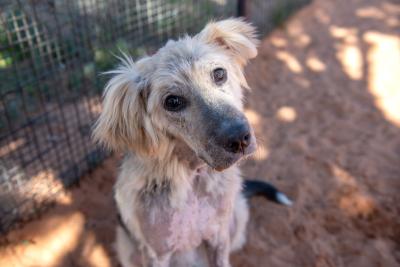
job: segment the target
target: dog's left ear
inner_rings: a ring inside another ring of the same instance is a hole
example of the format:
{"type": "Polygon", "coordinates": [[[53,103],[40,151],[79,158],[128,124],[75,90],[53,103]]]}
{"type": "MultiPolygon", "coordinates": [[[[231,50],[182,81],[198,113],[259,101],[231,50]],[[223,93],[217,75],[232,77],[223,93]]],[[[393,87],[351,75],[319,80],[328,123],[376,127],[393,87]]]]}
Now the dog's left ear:
{"type": "MultiPolygon", "coordinates": [[[[146,110],[147,94],[150,87],[147,81],[143,78],[138,69],[137,64],[129,57],[125,55],[121,60],[121,66],[114,70],[106,73],[114,75],[107,84],[104,92],[103,109],[94,127],[93,132],[93,139],[111,150],[124,151],[129,150],[144,154],[150,154],[156,151],[158,138],[154,129],[149,115],[146,110]]],[[[145,58],[140,61],[142,65],[149,59],[145,58]]]]}
{"type": "Polygon", "coordinates": [[[251,24],[247,23],[242,19],[235,19],[231,18],[217,22],[212,22],[206,25],[206,27],[195,37],[204,42],[210,44],[212,44],[223,47],[227,52],[231,54],[240,65],[244,66],[250,58],[254,58],[257,54],[257,46],[259,41],[256,37],[256,30],[251,24]]]}

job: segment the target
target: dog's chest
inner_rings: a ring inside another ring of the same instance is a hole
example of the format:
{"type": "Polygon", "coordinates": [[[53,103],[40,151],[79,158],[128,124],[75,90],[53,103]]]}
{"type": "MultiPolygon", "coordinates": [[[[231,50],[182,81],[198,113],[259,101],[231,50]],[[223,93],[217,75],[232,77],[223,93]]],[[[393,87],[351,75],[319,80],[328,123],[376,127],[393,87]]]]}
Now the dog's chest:
{"type": "Polygon", "coordinates": [[[165,204],[169,201],[165,196],[159,196],[151,201],[150,206],[146,209],[142,209],[139,215],[142,231],[146,237],[147,241],[160,253],[169,251],[186,250],[199,246],[203,240],[207,240],[211,241],[215,238],[221,227],[225,227],[229,222],[232,202],[228,194],[223,194],[215,195],[211,193],[206,193],[201,186],[194,186],[188,193],[185,203],[176,208],[172,208],[165,204]]]}

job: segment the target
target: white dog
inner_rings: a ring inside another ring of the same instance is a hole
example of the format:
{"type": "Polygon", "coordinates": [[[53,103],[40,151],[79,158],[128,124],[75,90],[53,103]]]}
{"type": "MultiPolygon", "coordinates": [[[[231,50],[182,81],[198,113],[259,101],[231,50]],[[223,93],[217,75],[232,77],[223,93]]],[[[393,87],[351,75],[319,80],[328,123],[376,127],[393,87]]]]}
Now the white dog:
{"type": "MultiPolygon", "coordinates": [[[[202,266],[229,267],[229,253],[245,243],[245,230],[248,219],[248,208],[242,189],[242,178],[236,163],[257,148],[253,131],[243,113],[242,90],[248,87],[242,70],[248,60],[257,55],[257,41],[253,27],[238,18],[208,24],[198,35],[169,42],[155,54],[135,62],[126,56],[122,59],[122,66],[110,73],[114,75],[105,88],[103,110],[95,126],[94,133],[95,139],[110,148],[127,151],[115,189],[115,197],[122,223],[117,229],[117,251],[120,262],[125,267],[131,266],[172,267],[202,266]]],[[[248,182],[246,194],[265,194],[279,202],[289,201],[268,184],[260,182],[248,182]]]]}

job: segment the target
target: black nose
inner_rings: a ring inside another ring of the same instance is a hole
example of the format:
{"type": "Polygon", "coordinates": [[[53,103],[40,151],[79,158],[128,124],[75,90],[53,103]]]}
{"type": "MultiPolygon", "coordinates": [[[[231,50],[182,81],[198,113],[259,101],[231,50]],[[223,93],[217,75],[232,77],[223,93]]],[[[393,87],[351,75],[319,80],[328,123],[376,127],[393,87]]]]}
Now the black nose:
{"type": "Polygon", "coordinates": [[[230,128],[230,132],[226,135],[227,137],[225,142],[224,143],[224,149],[229,152],[234,153],[244,153],[244,151],[250,144],[251,139],[251,135],[249,127],[247,123],[241,123],[241,124],[231,127],[230,128]]]}

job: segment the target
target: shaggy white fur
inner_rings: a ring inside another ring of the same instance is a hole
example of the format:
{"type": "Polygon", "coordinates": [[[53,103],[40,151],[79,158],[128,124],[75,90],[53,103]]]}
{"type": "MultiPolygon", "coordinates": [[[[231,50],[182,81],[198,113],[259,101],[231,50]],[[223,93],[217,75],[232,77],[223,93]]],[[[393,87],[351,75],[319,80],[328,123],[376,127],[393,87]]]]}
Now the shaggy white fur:
{"type": "Polygon", "coordinates": [[[94,138],[109,148],[127,152],[115,188],[115,197],[118,209],[129,233],[118,226],[116,247],[121,264],[125,267],[132,266],[206,266],[229,267],[229,252],[239,248],[245,243],[245,230],[248,218],[248,209],[246,201],[241,193],[242,178],[236,163],[254,150],[256,145],[254,134],[242,112],[242,88],[248,88],[242,69],[249,59],[257,55],[254,27],[239,19],[230,19],[209,23],[198,35],[169,42],[154,55],[135,62],[128,56],[121,58],[122,66],[110,72],[113,76],[105,88],[103,110],[94,128],[94,138]],[[245,146],[234,152],[224,142],[232,127],[249,127],[245,146]],[[173,104],[181,104],[179,111],[168,109],[166,102],[170,96],[173,104]]]}

